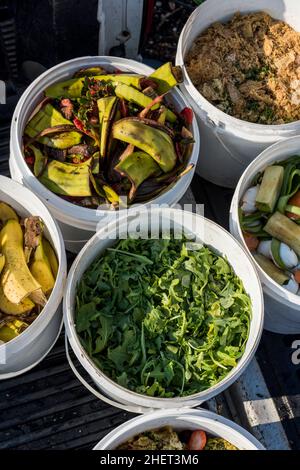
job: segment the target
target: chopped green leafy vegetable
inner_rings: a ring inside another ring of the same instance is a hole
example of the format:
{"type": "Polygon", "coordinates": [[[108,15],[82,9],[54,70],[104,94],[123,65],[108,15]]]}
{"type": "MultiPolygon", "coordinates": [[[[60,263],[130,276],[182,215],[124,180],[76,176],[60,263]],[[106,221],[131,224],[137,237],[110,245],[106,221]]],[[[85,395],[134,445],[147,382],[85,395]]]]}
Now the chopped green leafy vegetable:
{"type": "Polygon", "coordinates": [[[224,378],[237,363],[243,354],[248,337],[251,315],[251,301],[244,289],[242,282],[235,274],[227,261],[204,246],[188,243],[184,240],[170,239],[141,240],[130,239],[119,241],[115,247],[106,251],[100,258],[96,259],[84,274],[77,288],[76,329],[84,347],[95,363],[105,374],[124,387],[142,394],[163,397],[187,396],[209,388],[224,378]]]}

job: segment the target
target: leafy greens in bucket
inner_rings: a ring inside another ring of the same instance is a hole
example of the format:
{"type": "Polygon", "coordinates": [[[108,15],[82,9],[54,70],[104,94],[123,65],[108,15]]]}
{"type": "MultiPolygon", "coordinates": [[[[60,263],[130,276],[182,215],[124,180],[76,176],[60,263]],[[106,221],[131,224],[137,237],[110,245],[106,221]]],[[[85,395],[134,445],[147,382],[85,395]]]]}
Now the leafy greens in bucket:
{"type": "Polygon", "coordinates": [[[77,287],[76,329],[84,347],[97,366],[108,376],[120,385],[138,393],[165,398],[190,395],[205,390],[223,379],[237,363],[243,354],[249,333],[251,314],[251,301],[244,289],[242,282],[235,274],[226,260],[206,247],[171,238],[155,240],[122,240],[94,261],[84,274],[77,287]]]}

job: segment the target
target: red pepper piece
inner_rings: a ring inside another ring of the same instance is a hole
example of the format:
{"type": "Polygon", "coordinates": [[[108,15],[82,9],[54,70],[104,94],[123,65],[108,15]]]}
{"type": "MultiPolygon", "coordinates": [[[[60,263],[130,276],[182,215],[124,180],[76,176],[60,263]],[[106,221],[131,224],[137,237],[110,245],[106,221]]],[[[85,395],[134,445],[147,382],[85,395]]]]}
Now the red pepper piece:
{"type": "Polygon", "coordinates": [[[79,129],[79,130],[84,132],[84,126],[83,122],[79,120],[79,119],[75,117],[73,120],[73,122],[76,128],[79,129]]]}
{"type": "Polygon", "coordinates": [[[181,111],[180,115],[184,120],[187,123],[185,124],[191,125],[193,121],[193,110],[191,108],[187,107],[186,107],[181,111]]]}
{"type": "Polygon", "coordinates": [[[35,158],[32,156],[27,156],[26,155],[25,160],[28,165],[34,165],[35,161],[35,158]]]}

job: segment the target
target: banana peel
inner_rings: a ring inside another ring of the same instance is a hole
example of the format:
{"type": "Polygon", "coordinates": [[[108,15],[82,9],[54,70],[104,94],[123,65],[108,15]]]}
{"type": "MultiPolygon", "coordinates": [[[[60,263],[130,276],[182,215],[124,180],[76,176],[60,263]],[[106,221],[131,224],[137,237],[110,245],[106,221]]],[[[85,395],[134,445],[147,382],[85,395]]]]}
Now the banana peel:
{"type": "MultiPolygon", "coordinates": [[[[46,129],[52,128],[56,126],[67,125],[72,125],[72,122],[64,118],[62,114],[51,105],[48,103],[43,107],[34,115],[25,128],[25,134],[31,138],[35,138],[39,134],[46,129]]],[[[82,137],[81,133],[75,131],[71,131],[55,135],[47,136],[41,136],[37,138],[37,141],[52,148],[63,149],[79,144],[81,141],[82,137]]]]}
{"type": "MultiPolygon", "coordinates": [[[[116,96],[130,102],[132,102],[143,108],[147,108],[153,101],[153,98],[146,95],[140,91],[132,87],[125,84],[118,84],[115,90],[116,96]]],[[[173,123],[177,120],[177,115],[167,108],[166,113],[166,119],[173,123]]],[[[161,104],[154,104],[151,108],[151,110],[155,110],[159,108],[161,104]]]]}
{"type": "Polygon", "coordinates": [[[4,294],[9,301],[13,303],[18,304],[28,297],[36,303],[43,306],[45,305],[46,299],[41,289],[41,285],[36,281],[30,272],[26,262],[23,246],[24,240],[22,229],[18,221],[10,219],[5,224],[0,233],[0,248],[5,258],[5,265],[3,269],[0,281],[4,294]]]}
{"type": "Polygon", "coordinates": [[[0,283],[0,311],[8,315],[13,315],[17,316],[26,314],[32,311],[35,306],[35,305],[28,297],[23,300],[18,304],[13,303],[9,301],[5,295],[3,289],[3,287],[0,283]]]}
{"type": "Polygon", "coordinates": [[[181,83],[183,79],[181,67],[177,66],[174,67],[171,62],[167,62],[154,71],[154,72],[148,77],[156,82],[158,86],[157,91],[159,94],[163,94],[167,92],[172,88],[181,83]]]}
{"type": "Polygon", "coordinates": [[[39,178],[40,182],[45,185],[48,189],[57,194],[62,195],[84,197],[92,195],[90,184],[89,169],[90,171],[91,158],[82,164],[77,164],[65,163],[53,160],[48,163],[44,171],[39,178]]]}
{"type": "Polygon", "coordinates": [[[0,222],[1,222],[3,226],[8,220],[12,219],[18,221],[19,219],[15,211],[7,204],[3,202],[0,202],[0,222]]]}
{"type": "Polygon", "coordinates": [[[14,321],[7,322],[6,324],[1,327],[0,328],[0,341],[4,342],[5,343],[10,341],[21,334],[29,325],[26,323],[22,321],[18,320],[14,320],[14,321]]]}
{"type": "MultiPolygon", "coordinates": [[[[69,98],[71,99],[80,98],[84,87],[85,77],[81,77],[79,78],[75,78],[62,82],[57,83],[48,87],[45,91],[46,97],[55,98],[69,98]]],[[[107,82],[112,82],[113,84],[124,83],[132,86],[136,88],[140,89],[141,87],[140,83],[144,76],[136,74],[107,74],[103,75],[95,75],[88,78],[98,81],[107,82]]]]}
{"type": "Polygon", "coordinates": [[[157,128],[154,128],[138,120],[130,118],[124,118],[114,123],[112,130],[112,134],[114,138],[133,145],[147,153],[155,160],[162,170],[166,173],[172,170],[175,166],[177,157],[172,139],[167,133],[157,128]]]}
{"type": "Polygon", "coordinates": [[[87,76],[90,77],[91,77],[95,76],[104,74],[103,75],[107,74],[106,70],[99,66],[97,66],[93,67],[83,68],[79,70],[74,74],[74,78],[83,77],[87,76]]]}
{"type": "Polygon", "coordinates": [[[54,279],[56,279],[58,272],[58,270],[59,266],[57,257],[54,250],[51,245],[49,241],[44,237],[42,239],[43,248],[45,255],[49,261],[52,273],[54,277],[54,279]]]}
{"type": "Polygon", "coordinates": [[[47,162],[47,157],[44,155],[43,154],[40,149],[39,149],[33,145],[29,145],[28,148],[33,152],[34,156],[34,174],[37,178],[41,174],[46,166],[47,162]]]}
{"type": "Polygon", "coordinates": [[[1,274],[1,273],[5,265],[5,257],[1,252],[0,255],[0,276],[1,274]]]}
{"type": "Polygon", "coordinates": [[[117,108],[118,100],[116,96],[107,96],[109,97],[104,97],[97,100],[97,104],[99,113],[100,135],[101,135],[100,144],[100,156],[101,158],[105,157],[108,143],[109,132],[113,118],[117,108]]]}
{"type": "Polygon", "coordinates": [[[155,176],[161,173],[160,167],[150,155],[144,152],[133,152],[124,158],[116,165],[115,170],[124,176],[125,176],[131,181],[132,185],[129,195],[129,199],[132,200],[133,199],[137,189],[145,180],[151,176],[155,176]]]}
{"type": "Polygon", "coordinates": [[[42,236],[40,236],[39,244],[34,253],[33,260],[30,264],[29,268],[32,275],[37,281],[41,286],[43,293],[48,297],[52,291],[55,283],[55,280],[52,271],[49,259],[47,257],[44,251],[42,239],[42,236]]]}

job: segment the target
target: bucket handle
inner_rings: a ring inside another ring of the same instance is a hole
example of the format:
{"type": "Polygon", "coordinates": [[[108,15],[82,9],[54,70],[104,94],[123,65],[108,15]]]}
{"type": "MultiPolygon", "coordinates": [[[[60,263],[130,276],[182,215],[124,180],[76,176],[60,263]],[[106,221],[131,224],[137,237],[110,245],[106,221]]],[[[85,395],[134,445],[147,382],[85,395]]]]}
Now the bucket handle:
{"type": "Polygon", "coordinates": [[[82,384],[82,385],[88,389],[90,393],[91,393],[99,399],[103,401],[111,406],[133,413],[138,414],[136,413],[142,414],[153,411],[155,410],[151,408],[140,407],[142,406],[137,407],[126,405],[110,399],[102,394],[88,383],[77,370],[75,365],[73,361],[70,356],[67,336],[65,333],[65,344],[66,356],[70,367],[77,378],[82,384]]]}

